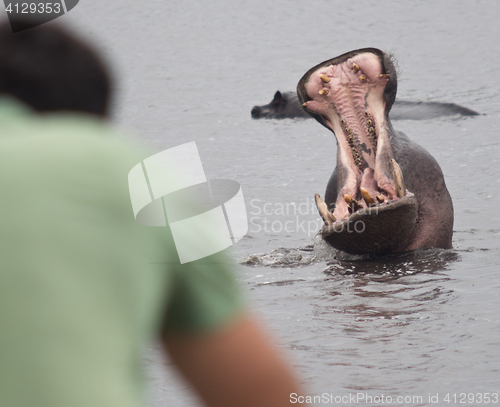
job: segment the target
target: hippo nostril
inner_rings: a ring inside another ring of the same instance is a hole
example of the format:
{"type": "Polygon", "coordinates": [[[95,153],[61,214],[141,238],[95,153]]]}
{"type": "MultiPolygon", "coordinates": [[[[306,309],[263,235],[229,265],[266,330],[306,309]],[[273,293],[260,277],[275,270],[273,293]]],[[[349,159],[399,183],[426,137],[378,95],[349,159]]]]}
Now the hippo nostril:
{"type": "Polygon", "coordinates": [[[251,114],[252,118],[259,118],[261,114],[261,110],[258,106],[254,106],[251,111],[251,114]]]}

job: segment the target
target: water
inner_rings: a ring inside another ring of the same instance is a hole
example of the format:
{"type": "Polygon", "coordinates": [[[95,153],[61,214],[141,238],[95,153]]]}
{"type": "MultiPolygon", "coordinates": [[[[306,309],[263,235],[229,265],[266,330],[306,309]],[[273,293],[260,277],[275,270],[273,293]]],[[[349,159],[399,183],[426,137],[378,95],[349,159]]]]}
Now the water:
{"type": "MultiPolygon", "coordinates": [[[[255,311],[279,340],[310,394],[328,393],[338,397],[361,392],[370,396],[423,397],[392,405],[456,405],[462,393],[491,393],[500,391],[500,291],[500,214],[499,140],[500,94],[498,45],[500,5],[499,1],[423,1],[416,3],[384,0],[347,2],[321,0],[232,2],[228,0],[178,2],[116,0],[103,2],[81,2],[65,19],[101,47],[115,67],[117,77],[115,119],[122,126],[139,135],[142,141],[156,151],[196,140],[208,178],[231,178],[241,183],[252,222],[248,236],[231,250],[235,260],[281,248],[299,248],[309,245],[319,225],[312,198],[315,193],[323,194],[335,161],[336,144],[333,135],[312,120],[255,121],[250,118],[251,106],[268,102],[276,90],[293,90],[303,73],[317,63],[353,49],[370,46],[394,52],[399,64],[399,98],[407,100],[443,101],[461,104],[484,114],[478,117],[394,122],[395,127],[429,150],[441,165],[455,208],[453,251],[424,251],[372,262],[318,262],[299,267],[237,266],[237,272],[255,311]],[[455,393],[458,399],[446,402],[445,395],[455,393]]],[[[170,367],[154,349],[146,355],[152,405],[198,406],[198,402],[170,367]]],[[[374,402],[329,404],[334,405],[378,405],[374,402]]],[[[482,405],[477,398],[467,405],[482,405]]]]}

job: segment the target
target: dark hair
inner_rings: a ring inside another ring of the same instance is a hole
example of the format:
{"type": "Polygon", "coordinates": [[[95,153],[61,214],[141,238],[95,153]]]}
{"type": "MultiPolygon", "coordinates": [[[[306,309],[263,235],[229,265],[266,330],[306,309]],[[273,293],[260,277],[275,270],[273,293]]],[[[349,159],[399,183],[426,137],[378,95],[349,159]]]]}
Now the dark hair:
{"type": "Polygon", "coordinates": [[[0,94],[12,95],[38,111],[51,111],[66,110],[81,111],[105,116],[107,114],[110,92],[110,80],[106,67],[94,51],[82,42],[74,38],[65,30],[54,24],[46,24],[17,33],[13,33],[7,20],[0,23],[0,94]]]}

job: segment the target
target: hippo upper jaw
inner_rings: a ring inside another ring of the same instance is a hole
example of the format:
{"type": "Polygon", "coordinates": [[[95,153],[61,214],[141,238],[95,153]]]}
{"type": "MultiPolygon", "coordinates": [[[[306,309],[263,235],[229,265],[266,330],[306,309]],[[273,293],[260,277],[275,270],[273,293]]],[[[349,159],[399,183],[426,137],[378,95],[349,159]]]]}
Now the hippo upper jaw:
{"type": "Polygon", "coordinates": [[[417,220],[418,204],[413,194],[406,190],[402,172],[394,157],[391,144],[393,129],[387,115],[396,97],[397,81],[395,68],[389,57],[380,50],[369,48],[348,53],[318,65],[307,72],[299,83],[297,93],[304,109],[336,135],[338,145],[336,197],[325,202],[316,194],[316,201],[319,212],[325,222],[322,234],[326,241],[336,248],[353,254],[380,253],[398,250],[410,236],[417,220]],[[347,226],[362,222],[363,227],[358,226],[358,230],[352,231],[347,226]]]}

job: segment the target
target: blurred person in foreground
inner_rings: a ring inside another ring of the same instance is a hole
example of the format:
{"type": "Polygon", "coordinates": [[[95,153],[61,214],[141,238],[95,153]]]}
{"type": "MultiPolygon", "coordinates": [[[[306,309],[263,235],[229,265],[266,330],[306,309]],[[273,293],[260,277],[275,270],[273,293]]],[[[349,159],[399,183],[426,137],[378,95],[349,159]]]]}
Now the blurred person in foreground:
{"type": "Polygon", "coordinates": [[[141,376],[141,347],[155,337],[161,337],[171,358],[208,406],[284,406],[290,404],[290,394],[298,391],[296,381],[276,349],[245,309],[226,261],[220,254],[180,266],[170,229],[140,226],[133,218],[127,180],[128,171],[145,157],[135,145],[115,136],[106,121],[110,87],[107,71],[92,50],[55,25],[50,24],[14,34],[5,21],[0,26],[0,242],[0,407],[34,407],[139,407],[144,403],[141,376]]]}

